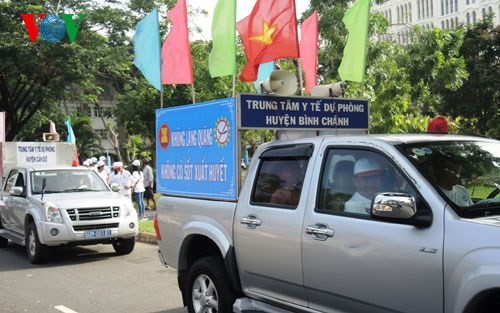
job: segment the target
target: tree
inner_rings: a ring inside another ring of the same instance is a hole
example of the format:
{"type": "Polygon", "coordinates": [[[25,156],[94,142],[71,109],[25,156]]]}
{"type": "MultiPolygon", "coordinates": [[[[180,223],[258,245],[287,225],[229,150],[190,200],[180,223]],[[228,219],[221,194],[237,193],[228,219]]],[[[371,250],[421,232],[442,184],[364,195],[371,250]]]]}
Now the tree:
{"type": "Polygon", "coordinates": [[[93,129],[92,124],[90,117],[86,116],[71,118],[72,122],[72,126],[75,136],[77,149],[79,156],[80,160],[88,159],[94,156],[102,155],[104,153],[101,144],[100,139],[93,129]]]}
{"type": "MultiPolygon", "coordinates": [[[[0,58],[2,62],[0,66],[0,110],[5,111],[7,116],[6,127],[6,140],[13,140],[16,136],[30,121],[37,112],[56,104],[59,99],[74,99],[83,93],[93,89],[95,77],[95,62],[101,50],[96,47],[96,41],[99,37],[91,32],[85,26],[81,27],[76,40],[72,44],[67,38],[57,43],[47,42],[40,38],[35,42],[31,42],[23,25],[20,13],[40,13],[57,14],[48,8],[37,5],[38,1],[0,2],[0,58]],[[70,86],[79,85],[78,92],[71,91],[70,86]]],[[[79,11],[79,1],[65,1],[66,6],[77,12],[79,11]]]]}
{"type": "MultiPolygon", "coordinates": [[[[401,45],[391,41],[376,39],[387,33],[388,22],[379,12],[371,15],[369,28],[370,39],[367,56],[366,77],[363,83],[348,82],[347,97],[368,99],[370,103],[370,133],[381,133],[420,132],[425,130],[429,118],[438,113],[436,109],[443,101],[442,94],[448,90],[457,90],[467,77],[464,61],[459,51],[463,38],[463,31],[434,29],[427,31],[414,26],[411,44],[401,45]]],[[[323,84],[339,81],[338,71],[348,33],[343,24],[342,19],[351,1],[320,1],[312,0],[310,10],[303,15],[308,16],[313,9],[318,9],[320,15],[319,22],[319,29],[321,40],[319,56],[319,68],[318,75],[323,84]]],[[[380,3],[385,1],[374,1],[380,3]]]]}
{"type": "MultiPolygon", "coordinates": [[[[437,114],[435,107],[443,101],[441,94],[447,90],[456,90],[463,82],[467,75],[463,58],[458,54],[464,33],[460,30],[447,30],[433,29],[428,31],[415,27],[413,31],[412,42],[406,45],[398,45],[388,41],[378,41],[371,44],[370,54],[368,56],[371,60],[367,70],[367,77],[365,87],[365,94],[371,101],[370,117],[371,125],[371,131],[377,133],[392,133],[425,132],[429,118],[437,114]]],[[[358,88],[350,93],[359,92],[358,88]]]]}
{"type": "Polygon", "coordinates": [[[454,117],[463,117],[464,119],[461,124],[464,126],[466,132],[484,135],[496,138],[500,138],[500,125],[497,123],[500,118],[500,26],[493,27],[492,23],[490,19],[472,26],[466,29],[464,42],[460,49],[460,53],[464,57],[469,77],[465,82],[458,90],[445,92],[443,93],[444,101],[438,107],[439,112],[445,112],[454,117]]]}
{"type": "Polygon", "coordinates": [[[412,87],[410,93],[413,104],[421,104],[426,112],[430,113],[435,112],[435,107],[443,101],[442,94],[447,91],[454,92],[464,83],[468,76],[465,66],[464,58],[459,51],[464,39],[464,32],[462,28],[447,30],[436,28],[426,30],[419,27],[413,27],[412,43],[404,47],[404,54],[401,56],[408,79],[412,87]]]}

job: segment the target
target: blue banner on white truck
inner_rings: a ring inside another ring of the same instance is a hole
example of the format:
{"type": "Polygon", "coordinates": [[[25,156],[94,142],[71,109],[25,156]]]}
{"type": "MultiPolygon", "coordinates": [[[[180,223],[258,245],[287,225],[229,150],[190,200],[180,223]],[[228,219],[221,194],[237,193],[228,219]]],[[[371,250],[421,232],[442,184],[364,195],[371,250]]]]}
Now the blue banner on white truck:
{"type": "Polygon", "coordinates": [[[156,110],[156,132],[158,137],[156,142],[157,160],[157,192],[164,194],[205,198],[236,200],[238,187],[237,182],[237,173],[239,164],[237,156],[237,131],[235,98],[226,98],[195,104],[179,106],[156,110]]]}
{"type": "Polygon", "coordinates": [[[259,94],[239,94],[240,128],[245,129],[279,129],[281,128],[290,130],[295,129],[302,130],[345,129],[368,130],[368,123],[369,109],[367,100],[338,98],[300,97],[288,97],[259,94]]]}

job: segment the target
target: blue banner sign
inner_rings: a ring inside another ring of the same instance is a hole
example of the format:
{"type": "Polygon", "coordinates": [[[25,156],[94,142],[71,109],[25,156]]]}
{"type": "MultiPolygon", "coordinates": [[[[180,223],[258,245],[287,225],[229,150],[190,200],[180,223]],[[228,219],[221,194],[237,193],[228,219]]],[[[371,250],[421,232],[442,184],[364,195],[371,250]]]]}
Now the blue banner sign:
{"type": "Polygon", "coordinates": [[[243,129],[253,129],[257,128],[274,129],[298,129],[302,130],[307,129],[313,130],[334,129],[347,129],[368,130],[369,125],[368,123],[369,109],[367,100],[336,98],[300,97],[288,97],[257,94],[239,94],[239,103],[240,127],[243,129]]]}
{"type": "Polygon", "coordinates": [[[156,145],[157,157],[156,161],[157,175],[157,192],[164,194],[216,199],[236,200],[238,187],[237,182],[237,172],[239,164],[237,160],[237,142],[235,102],[235,98],[227,98],[195,104],[186,105],[156,110],[156,128],[157,138],[156,145]]]}

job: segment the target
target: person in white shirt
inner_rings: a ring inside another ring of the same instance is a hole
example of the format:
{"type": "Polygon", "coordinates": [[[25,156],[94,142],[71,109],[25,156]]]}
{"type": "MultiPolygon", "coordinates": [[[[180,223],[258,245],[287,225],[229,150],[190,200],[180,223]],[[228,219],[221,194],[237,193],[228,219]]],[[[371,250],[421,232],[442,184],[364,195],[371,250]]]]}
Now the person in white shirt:
{"type": "Polygon", "coordinates": [[[118,176],[120,174],[117,170],[116,167],[116,163],[118,162],[114,162],[112,165],[112,171],[111,171],[108,179],[110,187],[114,190],[112,191],[118,191],[119,187],[118,176]]]}
{"type": "Polygon", "coordinates": [[[372,201],[375,196],[381,189],[382,170],[379,164],[375,160],[367,158],[362,158],[357,160],[354,166],[354,176],[353,181],[356,191],[350,199],[345,203],[344,212],[347,212],[363,214],[369,214],[372,201]]]}
{"type": "Polygon", "coordinates": [[[105,156],[100,156],[99,159],[99,161],[102,161],[104,165],[104,168],[108,174],[108,176],[111,172],[111,171],[108,165],[107,164],[107,160],[105,156]]]}
{"type": "Polygon", "coordinates": [[[118,184],[118,192],[124,196],[128,198],[131,198],[132,185],[132,181],[130,172],[127,170],[123,168],[123,163],[121,162],[115,162],[114,165],[115,170],[115,174],[110,177],[110,184],[118,184]]]}
{"type": "Polygon", "coordinates": [[[139,211],[139,215],[142,219],[146,219],[145,215],[144,194],[145,190],[144,183],[144,179],[142,171],[139,169],[140,165],[140,160],[134,160],[132,164],[133,165],[132,178],[132,184],[135,197],[138,207],[139,211]]]}
{"type": "Polygon", "coordinates": [[[146,210],[156,210],[156,203],[153,191],[154,189],[154,177],[153,172],[148,159],[144,158],[143,161],[143,172],[144,184],[145,190],[144,197],[146,200],[146,210]],[[153,206],[149,206],[151,201],[153,202],[153,206]]]}
{"type": "Polygon", "coordinates": [[[473,202],[467,190],[464,186],[459,185],[460,179],[460,169],[450,156],[442,154],[436,154],[433,159],[433,163],[436,181],[440,188],[447,197],[460,207],[472,205],[473,202]]]}
{"type": "Polygon", "coordinates": [[[96,165],[98,175],[109,185],[109,175],[107,171],[105,169],[105,165],[103,161],[98,161],[96,165]]]}

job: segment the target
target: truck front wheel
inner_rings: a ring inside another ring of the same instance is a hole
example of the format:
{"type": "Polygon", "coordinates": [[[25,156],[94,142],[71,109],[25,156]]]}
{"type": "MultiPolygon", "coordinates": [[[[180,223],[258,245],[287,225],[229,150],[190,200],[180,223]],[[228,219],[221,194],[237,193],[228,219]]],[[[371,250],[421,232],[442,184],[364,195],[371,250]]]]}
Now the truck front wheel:
{"type": "Polygon", "coordinates": [[[188,313],[195,313],[210,312],[215,313],[233,313],[232,307],[237,295],[230,285],[224,266],[223,261],[220,257],[210,256],[198,260],[190,269],[187,276],[187,288],[186,290],[188,302],[188,313]]]}
{"type": "MultiPolygon", "coordinates": [[[[0,248],[4,248],[8,246],[8,239],[3,237],[0,237],[0,248]]],[[[4,228],[3,227],[1,220],[1,216],[0,218],[0,230],[4,228]]]]}
{"type": "Polygon", "coordinates": [[[26,249],[28,257],[30,262],[34,264],[39,264],[44,262],[45,260],[47,247],[40,242],[39,239],[35,224],[31,222],[27,227],[26,245],[26,249]]]}
{"type": "Polygon", "coordinates": [[[123,239],[124,238],[119,239],[113,243],[113,247],[116,253],[120,255],[124,255],[128,254],[132,252],[135,246],[135,237],[131,237],[133,238],[123,239]]]}

